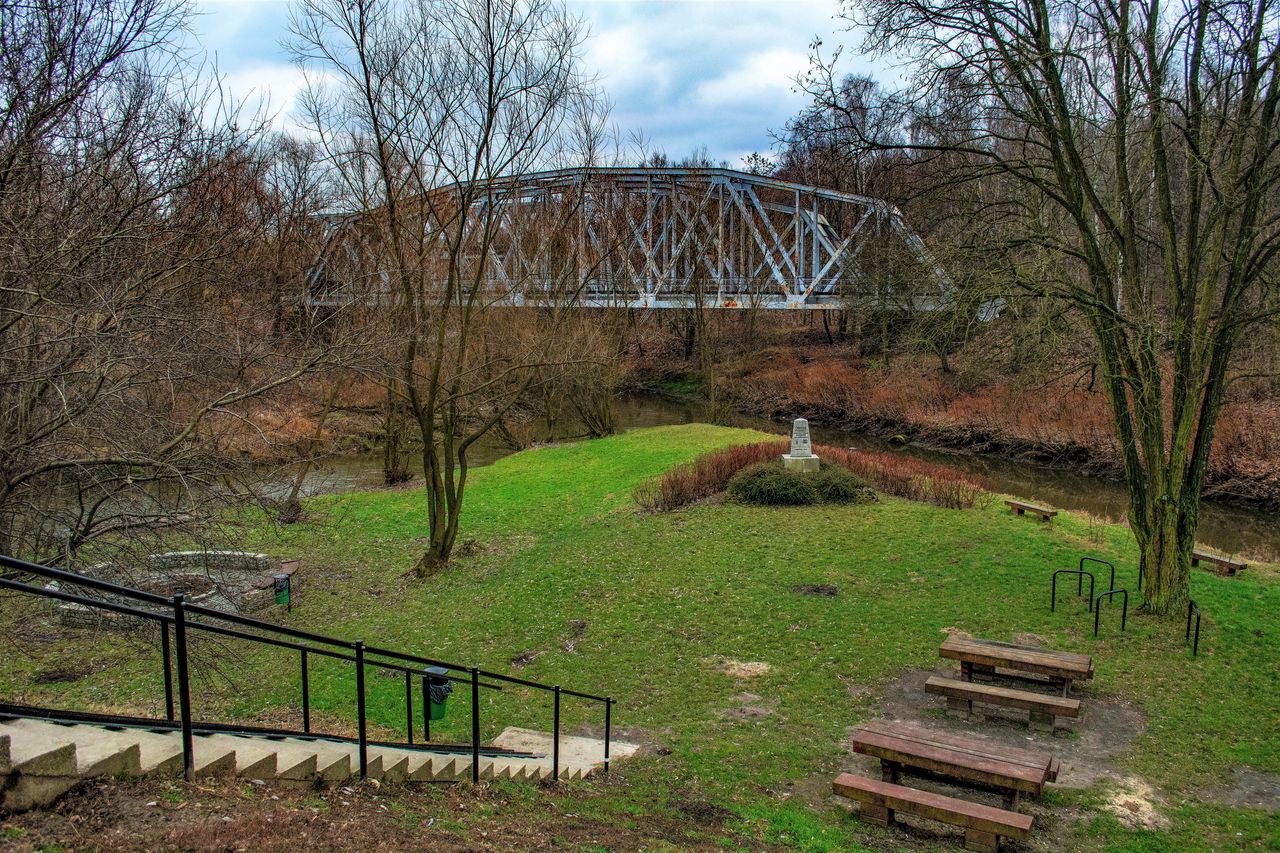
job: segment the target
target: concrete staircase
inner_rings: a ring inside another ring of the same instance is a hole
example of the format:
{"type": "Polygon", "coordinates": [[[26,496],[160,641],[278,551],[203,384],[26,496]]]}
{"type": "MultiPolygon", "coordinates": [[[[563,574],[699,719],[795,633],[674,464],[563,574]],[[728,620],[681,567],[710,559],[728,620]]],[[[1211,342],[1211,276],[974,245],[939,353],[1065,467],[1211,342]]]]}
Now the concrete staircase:
{"type": "MultiPolygon", "coordinates": [[[[0,722],[0,810],[19,811],[48,804],[83,780],[103,776],[182,776],[183,769],[181,731],[59,722],[27,718],[13,718],[0,722]]],[[[308,786],[359,779],[359,758],[357,744],[323,739],[235,734],[197,734],[194,739],[196,777],[242,777],[280,784],[308,786]]],[[[368,746],[368,778],[383,782],[450,783],[472,779],[471,755],[379,746],[368,746]]],[[[481,754],[479,778],[537,782],[552,778],[551,757],[481,754]]],[[[585,779],[598,765],[575,756],[560,762],[560,779],[585,779]]]]}

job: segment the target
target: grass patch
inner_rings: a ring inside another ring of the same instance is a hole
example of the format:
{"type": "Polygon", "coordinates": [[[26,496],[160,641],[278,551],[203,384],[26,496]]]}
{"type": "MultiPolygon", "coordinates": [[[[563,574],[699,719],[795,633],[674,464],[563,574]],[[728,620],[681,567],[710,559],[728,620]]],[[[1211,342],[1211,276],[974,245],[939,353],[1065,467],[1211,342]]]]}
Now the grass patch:
{"type": "MultiPolygon", "coordinates": [[[[1101,638],[1091,638],[1092,619],[1074,596],[1048,612],[1049,574],[1088,553],[1116,561],[1118,585],[1135,584],[1136,556],[1128,531],[1063,513],[1051,524],[1028,521],[992,505],[957,511],[891,497],[863,506],[759,507],[728,503],[659,514],[638,512],[631,495],[637,484],[708,451],[767,438],[758,433],[699,424],[636,431],[598,441],[527,451],[472,472],[463,531],[483,546],[436,577],[418,582],[406,576],[427,536],[424,506],[418,491],[343,494],[309,501],[307,522],[280,530],[252,517],[243,521],[243,545],[303,559],[296,609],[267,617],[292,625],[508,672],[512,657],[529,652],[520,676],[616,697],[618,735],[657,743],[670,753],[618,766],[612,781],[510,802],[494,822],[557,808],[615,822],[689,819],[690,803],[710,803],[729,816],[707,823],[705,837],[731,849],[753,842],[806,850],[894,849],[905,837],[868,828],[819,794],[845,758],[845,730],[875,714],[885,687],[909,668],[934,667],[944,627],[1005,641],[1030,631],[1057,648],[1090,652],[1098,665],[1092,691],[1126,700],[1146,715],[1146,730],[1117,769],[1143,777],[1165,795],[1171,829],[1157,833],[1132,831],[1105,817],[1060,831],[1065,850],[1203,850],[1277,846],[1280,821],[1275,815],[1204,802],[1205,792],[1223,784],[1236,765],[1280,773],[1280,586],[1269,566],[1229,579],[1196,571],[1192,591],[1206,613],[1199,658],[1184,650],[1181,624],[1134,615],[1121,635],[1115,610],[1106,610],[1101,638]],[[745,689],[768,699],[771,715],[761,722],[722,714],[745,689]],[[743,683],[715,669],[713,657],[769,663],[768,673],[743,683]],[[802,595],[793,589],[804,584],[837,586],[838,596],[802,595]]],[[[4,661],[0,682],[12,700],[71,707],[159,708],[162,685],[155,646],[131,645],[108,633],[31,645],[4,661]],[[95,663],[76,681],[38,685],[31,676],[75,655],[95,663]]],[[[218,647],[221,669],[196,665],[197,713],[206,718],[287,719],[298,699],[295,657],[231,645],[218,647]]],[[[545,695],[517,688],[483,696],[484,737],[508,725],[550,729],[550,703],[545,695]]],[[[346,665],[313,663],[312,699],[325,721],[354,720],[353,678],[346,665]]],[[[403,681],[371,674],[369,714],[382,731],[403,734],[403,681]]],[[[566,731],[598,731],[603,719],[595,706],[565,700],[566,731]]],[[[432,731],[441,739],[466,740],[470,723],[457,706],[432,731]]],[[[9,612],[7,618],[40,621],[41,614],[9,612]]],[[[215,649],[202,639],[207,662],[215,649]]]]}

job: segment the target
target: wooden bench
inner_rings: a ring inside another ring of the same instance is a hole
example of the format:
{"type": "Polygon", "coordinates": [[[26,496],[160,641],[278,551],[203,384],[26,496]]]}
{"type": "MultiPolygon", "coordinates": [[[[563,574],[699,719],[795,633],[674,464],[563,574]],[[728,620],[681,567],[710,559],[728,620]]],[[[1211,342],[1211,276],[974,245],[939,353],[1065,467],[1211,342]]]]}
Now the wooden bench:
{"type": "Polygon", "coordinates": [[[1023,515],[1028,512],[1039,517],[1046,522],[1058,514],[1057,510],[1052,509],[1012,499],[1008,499],[1003,501],[1015,512],[1019,515],[1023,515]]]}
{"type": "Polygon", "coordinates": [[[1028,840],[1033,820],[1030,816],[939,794],[842,772],[833,782],[833,793],[862,803],[861,816],[865,819],[883,826],[894,824],[896,811],[965,828],[965,850],[997,852],[1001,837],[1022,841],[1028,840]]]}
{"type": "Polygon", "coordinates": [[[1215,565],[1217,574],[1233,575],[1247,568],[1248,564],[1243,561],[1195,548],[1192,555],[1192,566],[1197,566],[1201,560],[1215,565]]]}
{"type": "Polygon", "coordinates": [[[927,693],[946,696],[948,709],[962,712],[967,716],[972,713],[972,703],[977,702],[996,706],[1016,708],[1029,711],[1029,723],[1031,727],[1052,731],[1056,724],[1057,717],[1078,718],[1080,711],[1079,700],[1029,691],[953,679],[932,675],[926,682],[925,689],[927,693]]]}
{"type": "Polygon", "coordinates": [[[1015,811],[1021,794],[1041,795],[1047,783],[1056,780],[1059,764],[1051,754],[1007,745],[988,740],[890,720],[873,720],[858,728],[852,738],[853,751],[880,759],[883,781],[898,784],[903,773],[934,775],[997,790],[1004,795],[1003,807],[1015,811]]]}
{"type": "MultiPolygon", "coordinates": [[[[1091,657],[1087,655],[951,635],[941,645],[939,651],[941,657],[960,661],[961,677],[970,682],[977,673],[995,674],[997,668],[1049,678],[1052,684],[1060,686],[1063,696],[1068,695],[1073,680],[1092,679],[1094,670],[1091,657]]],[[[1017,678],[1022,677],[1005,673],[1005,677],[1017,678]]],[[[1023,678],[1032,682],[1037,679],[1023,678]]]]}

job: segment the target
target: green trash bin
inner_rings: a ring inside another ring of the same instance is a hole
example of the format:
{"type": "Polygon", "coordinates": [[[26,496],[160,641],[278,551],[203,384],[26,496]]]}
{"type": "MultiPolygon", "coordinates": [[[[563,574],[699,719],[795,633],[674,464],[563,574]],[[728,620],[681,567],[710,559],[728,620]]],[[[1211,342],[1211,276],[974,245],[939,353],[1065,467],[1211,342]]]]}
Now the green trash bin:
{"type": "Polygon", "coordinates": [[[428,718],[433,721],[441,720],[445,717],[447,699],[452,690],[452,683],[447,677],[448,670],[441,667],[429,667],[425,669],[429,700],[428,718]]]}
{"type": "Polygon", "coordinates": [[[273,574],[272,582],[275,604],[287,606],[291,611],[291,578],[289,574],[283,573],[273,574]]]}

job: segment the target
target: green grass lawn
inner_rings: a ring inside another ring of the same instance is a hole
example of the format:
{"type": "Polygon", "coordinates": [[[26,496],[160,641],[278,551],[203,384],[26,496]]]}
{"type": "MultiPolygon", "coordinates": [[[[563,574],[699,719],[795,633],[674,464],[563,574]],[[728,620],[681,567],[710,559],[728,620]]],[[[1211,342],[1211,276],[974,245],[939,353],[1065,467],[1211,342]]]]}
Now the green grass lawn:
{"type": "MultiPolygon", "coordinates": [[[[1015,516],[997,502],[973,510],[945,510],[888,497],[871,506],[772,509],[713,503],[663,515],[638,514],[629,495],[637,482],[710,449],[760,438],[750,431],[693,424],[636,431],[607,439],[529,451],[472,472],[461,537],[478,543],[439,576],[421,581],[407,577],[426,536],[422,495],[416,490],[347,494],[310,500],[307,522],[281,530],[249,519],[242,527],[245,546],[303,559],[298,607],[267,616],[289,624],[615,697],[618,730],[670,752],[616,767],[626,781],[537,795],[513,795],[506,816],[556,807],[630,824],[698,801],[727,809],[732,818],[714,831],[728,849],[759,842],[809,850],[901,849],[909,836],[870,828],[819,794],[846,757],[846,729],[877,714],[885,692],[906,670],[938,667],[937,647],[949,626],[997,640],[1032,632],[1058,648],[1091,653],[1098,673],[1087,695],[1130,704],[1145,716],[1145,729],[1113,769],[1154,785],[1171,826],[1166,831],[1131,831],[1097,808],[1108,787],[1050,793],[1039,849],[1165,851],[1280,848],[1280,817],[1211,803],[1208,792],[1229,786],[1233,767],[1280,774],[1280,583],[1273,567],[1253,567],[1236,579],[1195,572],[1192,593],[1206,613],[1200,655],[1193,659],[1183,644],[1182,624],[1130,614],[1128,631],[1120,634],[1118,607],[1104,610],[1102,637],[1092,638],[1092,618],[1073,594],[1052,614],[1047,606],[1050,573],[1092,553],[1118,562],[1118,587],[1136,583],[1135,553],[1127,530],[1063,512],[1051,525],[1015,516]],[[764,676],[738,681],[717,669],[723,658],[769,663],[764,676]],[[772,713],[761,720],[727,715],[747,691],[772,713]],[[835,584],[835,598],[799,594],[797,584],[835,584]],[[533,660],[516,672],[509,660],[527,651],[533,660]]],[[[154,651],[89,638],[37,645],[33,656],[8,659],[0,675],[4,694],[37,703],[156,710],[161,681],[154,651]],[[74,681],[39,685],[39,674],[70,654],[98,663],[97,670],[74,681]]],[[[284,720],[297,702],[296,657],[231,647],[218,665],[199,668],[197,706],[202,715],[284,720]]],[[[484,736],[511,725],[550,729],[550,703],[543,693],[519,688],[483,695],[484,736]]],[[[353,719],[350,669],[335,663],[314,666],[312,700],[322,720],[353,719]]],[[[403,732],[403,681],[375,675],[369,677],[371,720],[388,730],[403,732]]],[[[597,705],[565,700],[566,730],[598,733],[603,718],[597,705]]],[[[462,703],[434,731],[441,738],[466,741],[470,723],[462,703]]],[[[951,839],[909,841],[913,849],[958,849],[951,839]]]]}

